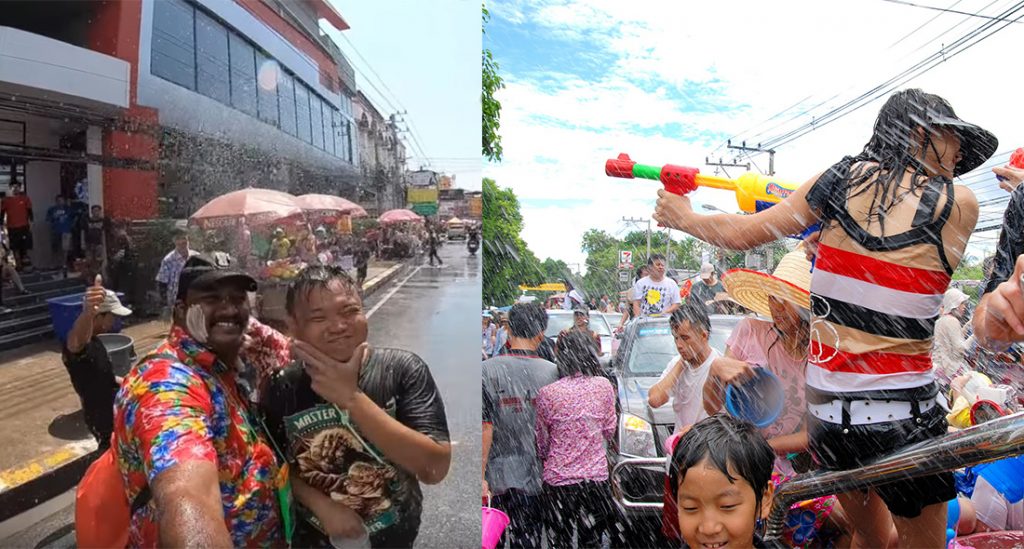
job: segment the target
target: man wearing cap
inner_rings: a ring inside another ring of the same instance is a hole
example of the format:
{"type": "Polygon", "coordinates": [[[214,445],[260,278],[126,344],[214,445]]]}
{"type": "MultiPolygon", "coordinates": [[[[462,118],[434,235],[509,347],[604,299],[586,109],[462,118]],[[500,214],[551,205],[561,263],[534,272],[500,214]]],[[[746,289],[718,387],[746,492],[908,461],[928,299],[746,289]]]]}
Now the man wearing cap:
{"type": "Polygon", "coordinates": [[[244,369],[239,359],[249,318],[248,292],[257,290],[255,279],[235,269],[221,257],[205,256],[190,257],[181,272],[169,335],[152,354],[145,357],[128,373],[116,398],[112,449],[125,483],[127,500],[134,502],[129,535],[129,546],[210,547],[245,546],[282,544],[281,514],[276,490],[283,485],[274,454],[248,412],[245,389],[237,383],[236,372],[244,369]]]}
{"type": "Polygon", "coordinates": [[[109,446],[113,427],[113,405],[118,386],[113,370],[112,362],[102,341],[98,338],[99,334],[112,332],[116,318],[130,315],[132,311],[122,305],[115,293],[103,288],[101,277],[96,275],[94,284],[86,290],[82,312],[76,320],[62,350],[62,361],[67,370],[73,386],[81,401],[85,423],[97,441],[101,449],[109,446]]]}
{"type": "Polygon", "coordinates": [[[716,275],[715,268],[711,263],[705,262],[702,266],[700,272],[700,279],[692,285],[690,296],[696,301],[705,305],[709,314],[715,312],[714,300],[724,294],[725,290],[721,282],[716,275]]]}

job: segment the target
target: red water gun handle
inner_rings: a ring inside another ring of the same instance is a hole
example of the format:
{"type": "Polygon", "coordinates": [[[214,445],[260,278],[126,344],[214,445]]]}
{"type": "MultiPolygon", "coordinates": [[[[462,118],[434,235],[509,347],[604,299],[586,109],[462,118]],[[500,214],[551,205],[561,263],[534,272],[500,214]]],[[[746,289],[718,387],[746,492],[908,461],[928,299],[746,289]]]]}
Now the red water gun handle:
{"type": "Polygon", "coordinates": [[[696,177],[700,170],[696,168],[668,164],[662,167],[660,175],[660,180],[668,192],[679,195],[684,195],[697,189],[696,181],[696,177]]]}

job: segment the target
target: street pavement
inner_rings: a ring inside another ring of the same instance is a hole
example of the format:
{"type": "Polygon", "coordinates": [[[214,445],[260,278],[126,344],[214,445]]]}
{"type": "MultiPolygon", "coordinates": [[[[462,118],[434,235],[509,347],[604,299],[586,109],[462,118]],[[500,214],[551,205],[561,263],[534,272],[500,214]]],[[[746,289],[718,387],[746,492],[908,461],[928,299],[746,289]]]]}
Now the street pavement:
{"type": "MultiPolygon", "coordinates": [[[[428,363],[444,400],[453,448],[452,466],[447,478],[436,486],[424,486],[424,509],[421,529],[416,545],[420,547],[475,547],[480,538],[479,476],[481,455],[479,368],[476,316],[480,308],[481,285],[479,256],[469,257],[463,242],[457,241],[444,245],[439,253],[445,263],[442,267],[432,267],[425,263],[408,266],[393,280],[367,299],[364,305],[369,317],[371,345],[401,348],[415,352],[428,363]]],[[[74,493],[72,489],[0,524],[0,547],[9,548],[74,548],[74,493]]]]}

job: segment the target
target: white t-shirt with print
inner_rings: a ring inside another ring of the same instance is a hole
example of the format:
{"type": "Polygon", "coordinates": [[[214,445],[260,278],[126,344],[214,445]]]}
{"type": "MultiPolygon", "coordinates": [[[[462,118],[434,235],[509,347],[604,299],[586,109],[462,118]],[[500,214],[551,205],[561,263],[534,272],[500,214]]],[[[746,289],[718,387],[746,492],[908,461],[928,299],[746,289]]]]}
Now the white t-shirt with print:
{"type": "MultiPolygon", "coordinates": [[[[676,421],[674,432],[678,432],[681,428],[690,425],[708,417],[703,405],[703,388],[710,371],[712,362],[722,355],[713,347],[706,360],[696,367],[685,365],[675,384],[669,392],[676,421]]],[[[672,369],[680,359],[678,355],[668,362],[665,369],[659,378],[659,382],[667,378],[672,369]]]]}
{"type": "Polygon", "coordinates": [[[654,282],[649,276],[639,279],[634,285],[630,294],[633,300],[639,300],[641,316],[648,316],[661,313],[673,305],[681,301],[679,288],[676,282],[670,278],[666,277],[658,282],[654,282]]]}

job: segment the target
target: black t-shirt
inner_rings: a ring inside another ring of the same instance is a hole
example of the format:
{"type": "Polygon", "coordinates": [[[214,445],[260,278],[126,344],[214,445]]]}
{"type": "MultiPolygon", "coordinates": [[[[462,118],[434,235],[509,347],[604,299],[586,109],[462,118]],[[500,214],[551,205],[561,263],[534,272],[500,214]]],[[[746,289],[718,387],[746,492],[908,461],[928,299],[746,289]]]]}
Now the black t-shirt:
{"type": "Polygon", "coordinates": [[[1015,264],[1019,256],[1024,253],[1024,183],[1013,191],[1005,212],[993,266],[993,271],[985,286],[985,293],[991,292],[1001,283],[1007,281],[1014,271],[1015,264]]]}
{"type": "MultiPolygon", "coordinates": [[[[418,531],[422,509],[422,493],[416,476],[388,462],[349,419],[347,412],[336,408],[319,397],[311,388],[311,380],[300,362],[295,362],[270,377],[261,393],[261,409],[270,435],[303,480],[349,506],[363,517],[374,547],[411,544],[418,531]]],[[[358,378],[360,389],[374,402],[401,423],[438,441],[449,441],[449,435],[443,402],[427,365],[420,357],[407,350],[373,349],[358,378]]],[[[328,547],[329,542],[310,513],[300,510],[305,520],[298,521],[296,537],[301,543],[328,547]]]]}
{"type": "Polygon", "coordinates": [[[109,229],[109,221],[105,218],[96,219],[89,216],[83,222],[85,229],[85,241],[87,245],[102,245],[104,233],[109,229]]]}
{"type": "MultiPolygon", "coordinates": [[[[113,371],[113,366],[105,347],[99,339],[93,337],[79,354],[73,354],[64,346],[62,352],[62,361],[70,377],[74,389],[81,399],[87,423],[98,417],[103,418],[109,415],[111,421],[114,400],[118,387],[113,371]]],[[[112,427],[104,424],[96,427],[102,432],[108,432],[112,427]]]]}

